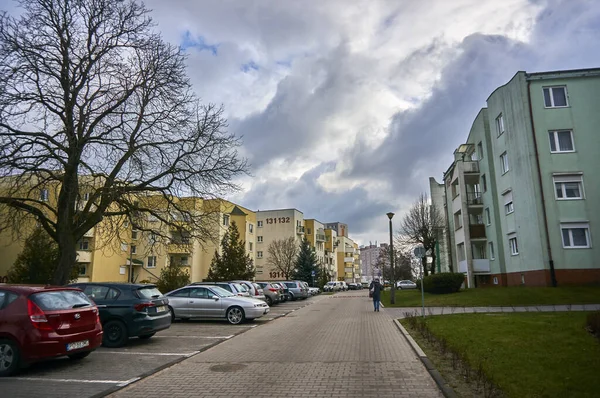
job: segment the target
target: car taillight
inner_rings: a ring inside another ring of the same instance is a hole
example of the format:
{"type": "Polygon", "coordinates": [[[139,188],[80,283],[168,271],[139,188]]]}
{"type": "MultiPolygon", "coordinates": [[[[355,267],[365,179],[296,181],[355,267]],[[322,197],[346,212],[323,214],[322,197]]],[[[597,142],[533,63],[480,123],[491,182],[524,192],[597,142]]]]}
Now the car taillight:
{"type": "Polygon", "coordinates": [[[279,290],[275,288],[268,288],[269,291],[274,292],[278,292],[279,290]]]}
{"type": "Polygon", "coordinates": [[[43,330],[53,330],[52,326],[49,325],[48,320],[44,312],[32,301],[28,299],[28,314],[33,325],[36,329],[43,330]]]}
{"type": "Polygon", "coordinates": [[[147,308],[156,306],[151,302],[143,302],[135,305],[134,304],[134,309],[137,311],[141,312],[145,310],[147,308]]]}
{"type": "Polygon", "coordinates": [[[258,296],[259,294],[259,293],[258,289],[255,289],[255,296],[258,296]]]}
{"type": "Polygon", "coordinates": [[[94,323],[98,324],[101,324],[99,313],[99,310],[97,308],[93,308],[93,312],[96,316],[96,322],[94,323]]]}

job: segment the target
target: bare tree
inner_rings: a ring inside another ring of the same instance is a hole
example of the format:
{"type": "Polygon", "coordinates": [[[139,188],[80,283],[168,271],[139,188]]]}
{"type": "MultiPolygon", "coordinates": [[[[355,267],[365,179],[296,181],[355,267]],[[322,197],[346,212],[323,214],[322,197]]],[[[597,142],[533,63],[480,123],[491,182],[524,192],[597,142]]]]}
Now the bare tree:
{"type": "Polygon", "coordinates": [[[76,242],[89,230],[101,221],[121,225],[126,219],[136,228],[166,238],[170,228],[182,229],[182,220],[186,223],[186,233],[200,240],[213,237],[206,218],[215,213],[178,198],[184,196],[207,199],[217,197],[236,189],[233,178],[247,171],[246,161],[238,157],[239,140],[227,132],[222,109],[211,105],[201,105],[192,91],[185,69],[185,56],[178,47],[167,43],[156,33],[147,8],[133,0],[21,0],[22,15],[17,19],[5,14],[0,16],[0,212],[0,229],[22,230],[26,225],[37,224],[44,228],[59,247],[60,263],[52,282],[58,284],[66,282],[76,261],[76,242]]]}
{"type": "Polygon", "coordinates": [[[401,280],[411,280],[413,277],[410,254],[402,251],[394,249],[394,269],[392,270],[390,263],[390,246],[385,246],[380,249],[376,264],[378,268],[382,270],[384,280],[388,280],[394,283],[401,280]]]}
{"type": "Polygon", "coordinates": [[[287,237],[289,238],[275,240],[269,244],[267,251],[268,251],[268,257],[266,263],[272,267],[276,272],[280,272],[283,277],[287,280],[293,275],[299,250],[299,246],[298,243],[294,237],[287,237]]]}
{"type": "Polygon", "coordinates": [[[442,233],[444,226],[444,218],[440,210],[430,203],[427,194],[421,194],[405,216],[402,221],[399,233],[398,243],[403,246],[410,245],[422,245],[426,251],[428,256],[432,258],[431,269],[427,269],[427,256],[422,258],[424,272],[426,277],[430,273],[435,273],[435,266],[436,254],[435,250],[436,244],[442,237],[442,233]]]}

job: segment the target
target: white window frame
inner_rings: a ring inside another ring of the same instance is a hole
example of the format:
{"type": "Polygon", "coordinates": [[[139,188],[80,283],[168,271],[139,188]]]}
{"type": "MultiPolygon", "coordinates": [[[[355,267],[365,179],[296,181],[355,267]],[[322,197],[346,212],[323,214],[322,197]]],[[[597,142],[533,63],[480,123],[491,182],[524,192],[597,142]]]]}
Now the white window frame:
{"type": "Polygon", "coordinates": [[[483,150],[483,146],[481,141],[477,144],[478,160],[482,160],[484,157],[483,150]]]}
{"type": "Polygon", "coordinates": [[[486,225],[489,226],[491,225],[491,215],[489,207],[485,208],[486,221],[486,225]]]}
{"type": "Polygon", "coordinates": [[[496,121],[497,137],[500,137],[505,131],[505,126],[502,113],[500,113],[498,117],[497,115],[496,121]]]}
{"type": "Polygon", "coordinates": [[[482,189],[482,193],[486,193],[487,191],[487,179],[485,174],[482,174],[480,178],[481,182],[482,189]]]}
{"type": "Polygon", "coordinates": [[[249,233],[253,234],[254,229],[254,225],[253,224],[249,224],[249,233]]]}
{"type": "Polygon", "coordinates": [[[568,93],[566,85],[559,85],[557,86],[551,86],[543,87],[542,96],[543,96],[544,106],[546,109],[557,108],[565,108],[570,106],[569,103],[568,93]],[[557,88],[561,88],[564,90],[566,105],[556,106],[554,103],[553,89],[559,89],[557,88]],[[546,103],[545,95],[544,90],[549,90],[551,104],[549,107],[546,103]]]}
{"type": "Polygon", "coordinates": [[[40,201],[46,202],[49,201],[49,190],[45,188],[40,190],[40,201]]]}
{"type": "Polygon", "coordinates": [[[507,190],[509,191],[504,192],[503,195],[505,214],[506,215],[512,214],[514,212],[514,208],[512,190],[507,190]]]}
{"type": "Polygon", "coordinates": [[[262,243],[263,241],[263,236],[257,236],[257,241],[258,243],[262,243]]]}
{"type": "Polygon", "coordinates": [[[228,227],[229,227],[230,223],[230,219],[229,215],[224,214],[223,217],[223,226],[228,227]]]}
{"type": "Polygon", "coordinates": [[[129,248],[129,245],[126,243],[122,242],[121,245],[121,250],[125,252],[127,252],[129,248]]]}
{"type": "Polygon", "coordinates": [[[462,211],[460,210],[455,213],[454,214],[455,231],[463,227],[462,211]]]}
{"type": "Polygon", "coordinates": [[[581,200],[585,199],[585,194],[584,189],[583,178],[582,174],[566,174],[562,175],[553,175],[553,180],[555,199],[560,201],[571,200],[581,200]],[[566,197],[566,188],[565,184],[569,183],[577,183],[579,186],[579,190],[580,196],[576,197],[566,197]],[[560,185],[562,197],[559,197],[557,193],[557,185],[560,185]]]}
{"type": "Polygon", "coordinates": [[[79,268],[78,275],[81,276],[86,276],[87,274],[87,264],[78,264],[79,268]],[[83,273],[82,271],[83,269],[83,273]]]}
{"type": "Polygon", "coordinates": [[[258,258],[263,258],[263,251],[257,251],[256,256],[258,258]]]}
{"type": "Polygon", "coordinates": [[[146,268],[156,268],[157,258],[157,256],[148,256],[147,259],[146,264],[146,268]]]}
{"type": "Polygon", "coordinates": [[[549,137],[550,152],[554,154],[559,153],[571,153],[576,152],[575,148],[573,135],[573,131],[569,129],[563,129],[561,130],[552,130],[548,131],[549,137]],[[559,140],[558,137],[558,133],[562,133],[564,132],[568,132],[570,136],[572,149],[570,150],[560,150],[559,140]],[[554,143],[555,150],[552,150],[552,143],[554,143]]]}
{"type": "Polygon", "coordinates": [[[131,239],[133,240],[137,240],[138,238],[139,231],[137,230],[132,230],[131,233],[131,239]]]}
{"type": "Polygon", "coordinates": [[[82,251],[88,251],[90,250],[89,241],[88,239],[82,239],[79,243],[79,250],[82,251]]]}
{"type": "Polygon", "coordinates": [[[257,226],[258,228],[262,228],[263,226],[263,221],[257,221],[257,226]]]}
{"type": "Polygon", "coordinates": [[[490,260],[495,260],[495,255],[494,246],[493,242],[488,242],[490,260]]]}
{"type": "Polygon", "coordinates": [[[500,159],[501,165],[502,174],[506,174],[510,169],[509,165],[507,152],[506,151],[500,155],[500,159]]]}
{"type": "Polygon", "coordinates": [[[511,234],[513,235],[509,235],[508,239],[510,251],[512,256],[514,256],[519,255],[518,244],[518,242],[516,234],[511,234]]]}
{"type": "Polygon", "coordinates": [[[89,201],[90,194],[91,193],[87,192],[83,194],[83,200],[87,202],[88,201],[89,201]]]}
{"type": "Polygon", "coordinates": [[[130,246],[131,254],[136,254],[137,252],[137,247],[136,245],[132,245],[130,246]]]}
{"type": "Polygon", "coordinates": [[[252,252],[253,250],[253,244],[252,242],[248,242],[249,246],[249,251],[252,252]]]}
{"type": "Polygon", "coordinates": [[[561,223],[560,226],[561,239],[562,243],[564,249],[586,249],[592,247],[591,240],[589,223],[585,222],[581,222],[579,223],[561,223]],[[585,229],[586,245],[584,246],[577,246],[573,245],[573,237],[572,230],[575,229],[585,229]],[[564,229],[569,231],[569,245],[565,245],[563,234],[564,229]]]}

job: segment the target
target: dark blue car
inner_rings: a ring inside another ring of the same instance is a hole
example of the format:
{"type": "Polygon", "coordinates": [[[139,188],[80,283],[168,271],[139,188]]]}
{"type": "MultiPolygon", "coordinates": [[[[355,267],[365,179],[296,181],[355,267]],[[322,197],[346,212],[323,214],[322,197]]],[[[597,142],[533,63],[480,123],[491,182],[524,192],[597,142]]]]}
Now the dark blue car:
{"type": "Polygon", "coordinates": [[[79,288],[96,303],[99,309],[100,317],[104,332],[103,345],[107,347],[119,347],[125,345],[130,337],[138,337],[142,339],[149,339],[158,331],[169,328],[171,324],[171,316],[168,305],[168,299],[157,289],[155,285],[145,284],[86,282],[69,285],[79,288]]]}

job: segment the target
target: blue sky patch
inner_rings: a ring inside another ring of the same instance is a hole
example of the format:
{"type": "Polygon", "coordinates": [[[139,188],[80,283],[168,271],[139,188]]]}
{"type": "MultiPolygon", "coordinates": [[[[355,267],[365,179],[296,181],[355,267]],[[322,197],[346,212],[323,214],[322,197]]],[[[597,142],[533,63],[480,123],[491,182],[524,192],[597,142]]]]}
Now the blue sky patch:
{"type": "Polygon", "coordinates": [[[186,30],[182,36],[180,45],[181,49],[185,51],[189,48],[194,48],[200,51],[210,51],[216,57],[218,53],[218,44],[208,44],[203,36],[193,37],[190,31],[186,30]]]}
{"type": "Polygon", "coordinates": [[[241,66],[240,69],[245,73],[247,73],[254,70],[254,71],[259,70],[259,66],[253,61],[249,61],[241,66]]]}

